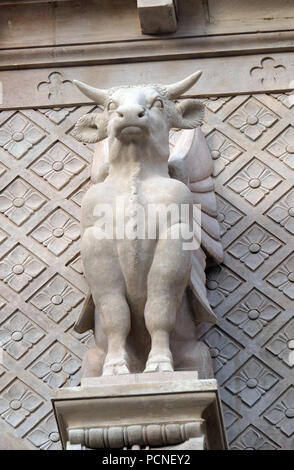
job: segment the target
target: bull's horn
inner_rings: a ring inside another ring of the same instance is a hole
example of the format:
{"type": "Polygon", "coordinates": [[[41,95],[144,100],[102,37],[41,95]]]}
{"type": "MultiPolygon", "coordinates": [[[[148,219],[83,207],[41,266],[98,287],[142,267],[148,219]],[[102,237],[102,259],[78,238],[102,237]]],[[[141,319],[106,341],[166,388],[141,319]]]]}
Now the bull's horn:
{"type": "Polygon", "coordinates": [[[167,91],[168,97],[171,99],[175,99],[180,96],[188,90],[197,82],[200,77],[202,73],[202,71],[198,71],[183,80],[170,85],[168,85],[165,87],[167,91]]]}
{"type": "Polygon", "coordinates": [[[97,103],[97,104],[104,105],[106,100],[108,96],[108,91],[106,90],[95,88],[88,85],[78,80],[73,80],[73,83],[79,88],[81,92],[89,98],[97,103]]]}

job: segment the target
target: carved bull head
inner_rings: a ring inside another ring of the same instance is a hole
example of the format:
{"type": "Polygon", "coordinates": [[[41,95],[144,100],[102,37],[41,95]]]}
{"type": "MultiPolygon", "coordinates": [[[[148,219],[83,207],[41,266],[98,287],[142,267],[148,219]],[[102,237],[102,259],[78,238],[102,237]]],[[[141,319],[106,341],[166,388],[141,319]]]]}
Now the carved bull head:
{"type": "Polygon", "coordinates": [[[103,108],[103,112],[87,114],[79,119],[73,131],[77,139],[84,142],[95,143],[107,137],[112,141],[115,137],[122,142],[141,142],[148,137],[157,140],[163,139],[168,142],[168,133],[171,128],[191,129],[201,125],[204,115],[204,105],[197,99],[184,99],[177,103],[173,101],[179,97],[193,86],[200,77],[202,72],[198,71],[181,81],[167,86],[157,85],[124,86],[105,90],[95,88],[76,80],[73,81],[85,95],[103,108]]]}

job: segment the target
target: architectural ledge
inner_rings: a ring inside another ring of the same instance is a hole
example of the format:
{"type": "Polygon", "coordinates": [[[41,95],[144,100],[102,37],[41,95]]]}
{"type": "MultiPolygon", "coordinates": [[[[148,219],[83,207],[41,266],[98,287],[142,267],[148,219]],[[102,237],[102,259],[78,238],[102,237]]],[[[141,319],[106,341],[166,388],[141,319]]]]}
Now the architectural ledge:
{"type": "Polygon", "coordinates": [[[0,70],[6,70],[63,66],[73,66],[100,65],[116,63],[141,62],[211,57],[228,56],[235,56],[264,53],[269,54],[280,52],[292,52],[294,45],[293,31],[284,31],[282,32],[274,32],[220,35],[216,36],[198,36],[175,38],[156,37],[129,41],[117,41],[78,45],[50,46],[4,49],[0,50],[0,70]]]}

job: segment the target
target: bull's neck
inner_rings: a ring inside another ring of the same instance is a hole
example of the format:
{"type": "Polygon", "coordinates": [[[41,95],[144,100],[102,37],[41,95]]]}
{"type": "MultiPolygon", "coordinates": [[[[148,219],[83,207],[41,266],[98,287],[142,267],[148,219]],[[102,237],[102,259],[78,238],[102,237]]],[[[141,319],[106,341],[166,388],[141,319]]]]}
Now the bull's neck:
{"type": "Polygon", "coordinates": [[[116,140],[109,143],[110,166],[109,167],[109,179],[113,179],[126,180],[135,175],[137,179],[143,180],[149,177],[156,176],[168,177],[168,162],[169,151],[168,147],[163,149],[159,149],[155,146],[150,145],[147,141],[140,144],[131,142],[127,144],[116,140]]]}

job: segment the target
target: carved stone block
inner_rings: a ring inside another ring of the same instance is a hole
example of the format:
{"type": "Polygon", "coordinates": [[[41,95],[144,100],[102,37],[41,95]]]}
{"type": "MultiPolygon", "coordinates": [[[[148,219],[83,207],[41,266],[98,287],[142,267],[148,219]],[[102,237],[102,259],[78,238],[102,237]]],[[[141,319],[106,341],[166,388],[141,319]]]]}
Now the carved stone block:
{"type": "Polygon", "coordinates": [[[108,448],[147,449],[151,448],[176,449],[226,449],[226,441],[217,387],[216,379],[199,380],[197,372],[184,371],[146,374],[135,374],[83,379],[80,387],[66,388],[55,391],[53,397],[53,404],[63,447],[69,449],[89,449],[108,448]]]}
{"type": "Polygon", "coordinates": [[[171,33],[175,32],[177,28],[177,24],[176,3],[174,0],[155,0],[157,1],[149,0],[137,0],[138,11],[141,25],[142,33],[145,34],[154,34],[171,33]]]}

